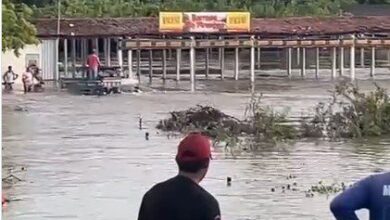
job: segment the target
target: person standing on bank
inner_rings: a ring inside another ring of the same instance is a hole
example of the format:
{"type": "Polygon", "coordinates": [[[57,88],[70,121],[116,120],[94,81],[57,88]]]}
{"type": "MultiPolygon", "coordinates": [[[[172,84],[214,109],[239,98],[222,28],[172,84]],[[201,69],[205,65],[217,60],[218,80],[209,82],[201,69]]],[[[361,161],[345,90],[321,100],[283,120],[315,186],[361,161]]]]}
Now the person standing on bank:
{"type": "Polygon", "coordinates": [[[370,220],[390,220],[390,172],[380,174],[372,175],[357,182],[352,187],[347,189],[336,197],[333,200],[330,205],[330,209],[337,220],[359,220],[355,213],[356,210],[363,209],[368,209],[369,211],[370,220]]]}
{"type": "Polygon", "coordinates": [[[219,205],[216,199],[199,185],[207,173],[211,156],[211,142],[209,138],[199,133],[191,133],[179,143],[176,159],[178,165],[179,171],[178,175],[164,182],[155,185],[144,195],[139,212],[138,220],[221,220],[219,205]]]}
{"type": "Polygon", "coordinates": [[[88,54],[86,65],[88,68],[88,78],[91,79],[95,79],[98,75],[98,69],[101,65],[100,60],[97,54],[95,49],[93,49],[91,54],[89,56],[88,54]]]}

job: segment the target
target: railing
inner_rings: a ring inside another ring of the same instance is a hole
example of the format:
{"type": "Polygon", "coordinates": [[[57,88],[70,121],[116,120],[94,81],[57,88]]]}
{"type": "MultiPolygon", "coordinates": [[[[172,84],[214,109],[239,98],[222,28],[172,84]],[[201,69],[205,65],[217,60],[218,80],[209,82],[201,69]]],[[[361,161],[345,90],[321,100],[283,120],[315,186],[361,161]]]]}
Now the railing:
{"type": "MultiPolygon", "coordinates": [[[[353,45],[356,47],[390,47],[390,38],[373,38],[369,39],[310,39],[294,40],[264,39],[199,39],[195,40],[195,48],[249,48],[253,45],[254,47],[275,48],[298,48],[333,47],[349,47],[353,45]]],[[[124,42],[122,47],[125,49],[137,50],[135,49],[190,49],[191,45],[191,40],[183,39],[184,40],[160,39],[129,39],[124,42]]]]}

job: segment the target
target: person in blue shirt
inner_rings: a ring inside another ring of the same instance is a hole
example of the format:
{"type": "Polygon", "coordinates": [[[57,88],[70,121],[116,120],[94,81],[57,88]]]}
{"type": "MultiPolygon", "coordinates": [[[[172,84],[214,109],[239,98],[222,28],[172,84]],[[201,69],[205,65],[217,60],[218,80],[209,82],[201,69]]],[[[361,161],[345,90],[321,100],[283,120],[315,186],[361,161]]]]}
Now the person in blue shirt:
{"type": "Polygon", "coordinates": [[[330,209],[337,220],[359,220],[355,213],[356,210],[363,209],[368,209],[369,211],[370,220],[390,220],[390,172],[380,174],[372,175],[361,180],[356,183],[351,187],[346,190],[333,199],[330,205],[330,209]]]}

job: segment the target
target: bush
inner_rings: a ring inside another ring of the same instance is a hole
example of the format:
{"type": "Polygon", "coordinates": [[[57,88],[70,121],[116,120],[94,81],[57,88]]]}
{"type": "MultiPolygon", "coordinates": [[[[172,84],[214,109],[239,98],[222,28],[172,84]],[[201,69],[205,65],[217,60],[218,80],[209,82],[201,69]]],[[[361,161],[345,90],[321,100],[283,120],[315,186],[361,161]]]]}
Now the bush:
{"type": "Polygon", "coordinates": [[[367,94],[363,92],[361,92],[358,86],[349,82],[344,81],[335,86],[335,89],[332,102],[328,104],[319,103],[316,108],[315,116],[309,121],[305,121],[301,124],[304,131],[304,136],[318,137],[319,132],[315,132],[315,136],[307,131],[318,131],[322,129],[324,133],[320,135],[333,139],[344,138],[357,138],[375,136],[386,135],[390,134],[390,107],[389,96],[384,89],[375,84],[375,90],[367,94]]]}

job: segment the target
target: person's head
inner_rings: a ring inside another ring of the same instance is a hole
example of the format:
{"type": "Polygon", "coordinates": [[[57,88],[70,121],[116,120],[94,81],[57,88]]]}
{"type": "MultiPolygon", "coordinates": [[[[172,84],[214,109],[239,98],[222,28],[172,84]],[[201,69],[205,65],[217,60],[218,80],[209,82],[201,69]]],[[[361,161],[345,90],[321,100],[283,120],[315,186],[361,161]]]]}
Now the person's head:
{"type": "Polygon", "coordinates": [[[96,49],[92,49],[92,54],[96,54],[96,49]]]}
{"type": "Polygon", "coordinates": [[[206,136],[198,132],[194,132],[187,135],[180,143],[178,147],[178,151],[176,157],[176,161],[178,165],[179,169],[179,173],[189,176],[196,181],[200,182],[205,176],[208,170],[209,164],[211,157],[211,143],[210,139],[206,136]]]}
{"type": "Polygon", "coordinates": [[[12,70],[12,66],[8,66],[8,70],[12,70]]]}

